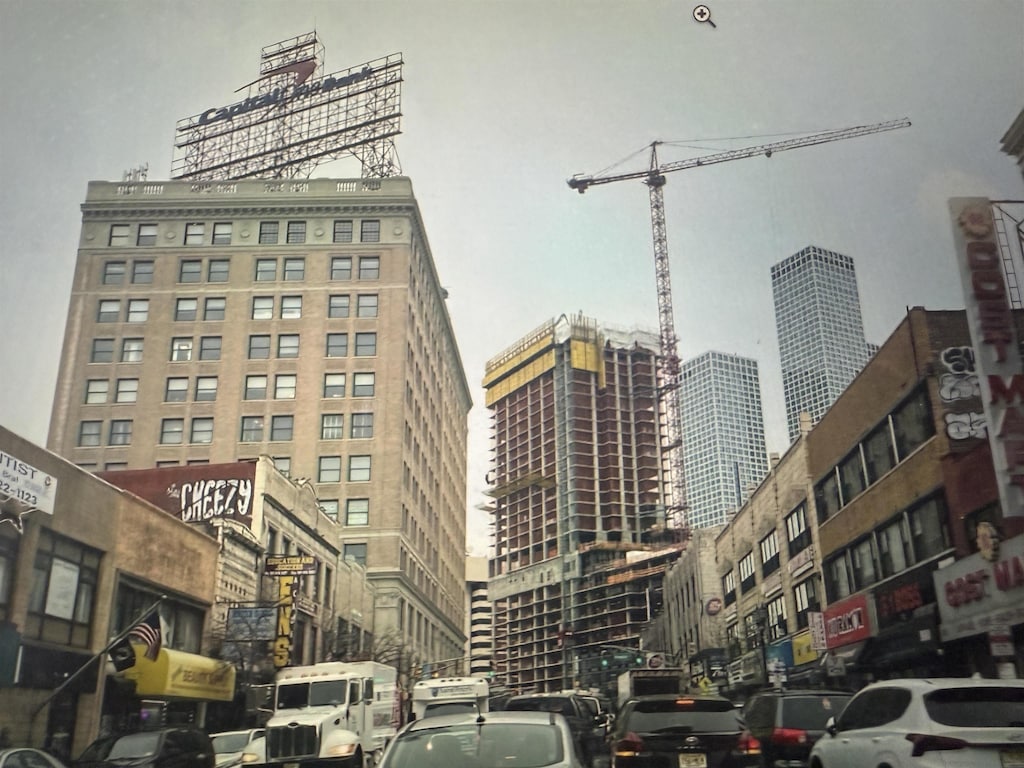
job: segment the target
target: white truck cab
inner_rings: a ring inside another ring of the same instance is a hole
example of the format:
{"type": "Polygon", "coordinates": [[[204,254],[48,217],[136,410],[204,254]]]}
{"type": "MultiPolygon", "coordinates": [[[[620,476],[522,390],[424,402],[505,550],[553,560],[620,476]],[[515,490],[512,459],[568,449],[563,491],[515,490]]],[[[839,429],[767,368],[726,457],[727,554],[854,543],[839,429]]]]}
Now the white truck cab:
{"type": "Polygon", "coordinates": [[[284,668],[277,673],[273,693],[273,714],[266,724],[266,765],[292,768],[312,764],[323,765],[333,763],[346,768],[366,768],[377,761],[399,725],[400,704],[396,688],[397,673],[396,668],[374,662],[327,662],[319,664],[284,668]]]}

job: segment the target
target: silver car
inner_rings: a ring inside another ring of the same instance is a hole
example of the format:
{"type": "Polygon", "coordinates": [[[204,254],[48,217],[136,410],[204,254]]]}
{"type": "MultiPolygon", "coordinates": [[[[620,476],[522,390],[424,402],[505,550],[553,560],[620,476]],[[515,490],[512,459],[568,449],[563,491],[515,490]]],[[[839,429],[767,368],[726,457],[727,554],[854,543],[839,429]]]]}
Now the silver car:
{"type": "Polygon", "coordinates": [[[567,721],[561,714],[529,711],[520,712],[499,711],[477,715],[456,715],[427,718],[415,721],[402,728],[386,749],[379,768],[528,768],[582,768],[567,721]]]}
{"type": "Polygon", "coordinates": [[[931,679],[897,679],[878,682],[865,687],[852,698],[838,718],[830,718],[825,733],[813,747],[810,758],[810,768],[947,768],[951,766],[969,766],[973,768],[1024,768],[1024,681],[974,678],[935,678],[931,679]]]}

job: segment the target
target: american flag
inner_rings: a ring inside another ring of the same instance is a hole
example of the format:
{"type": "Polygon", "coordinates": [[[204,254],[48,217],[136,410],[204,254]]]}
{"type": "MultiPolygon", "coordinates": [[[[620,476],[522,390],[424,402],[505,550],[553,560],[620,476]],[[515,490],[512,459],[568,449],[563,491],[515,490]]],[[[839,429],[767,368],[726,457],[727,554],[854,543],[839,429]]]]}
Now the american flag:
{"type": "Polygon", "coordinates": [[[128,637],[146,646],[144,656],[148,659],[153,661],[157,659],[162,643],[162,636],[160,619],[157,610],[153,612],[129,631],[128,637]]]}

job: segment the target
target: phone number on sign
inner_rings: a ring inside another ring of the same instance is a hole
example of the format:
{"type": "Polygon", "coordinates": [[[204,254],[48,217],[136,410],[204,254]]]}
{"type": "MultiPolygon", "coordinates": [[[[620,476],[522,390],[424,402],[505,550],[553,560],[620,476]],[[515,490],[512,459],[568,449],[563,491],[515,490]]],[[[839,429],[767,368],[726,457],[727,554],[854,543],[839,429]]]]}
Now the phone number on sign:
{"type": "Polygon", "coordinates": [[[1,480],[0,481],[0,492],[18,499],[28,504],[34,505],[38,505],[38,498],[35,494],[1,480]]]}

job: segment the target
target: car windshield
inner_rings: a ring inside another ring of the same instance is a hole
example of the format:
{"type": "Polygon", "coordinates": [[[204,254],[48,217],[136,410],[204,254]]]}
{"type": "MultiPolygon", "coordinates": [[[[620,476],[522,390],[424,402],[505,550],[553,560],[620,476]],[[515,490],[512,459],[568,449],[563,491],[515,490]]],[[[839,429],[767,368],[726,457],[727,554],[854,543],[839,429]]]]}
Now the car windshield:
{"type": "Polygon", "coordinates": [[[538,768],[559,763],[564,759],[560,730],[556,725],[545,723],[493,723],[412,730],[396,739],[389,751],[385,768],[495,768],[538,768]]]}
{"type": "Polygon", "coordinates": [[[514,699],[507,702],[505,709],[509,711],[541,711],[558,713],[570,716],[575,713],[570,700],[560,697],[537,697],[535,698],[514,699]]]}
{"type": "Polygon", "coordinates": [[[467,714],[477,714],[477,709],[475,703],[466,701],[460,702],[448,702],[435,704],[426,706],[423,717],[428,717],[444,715],[467,714]]]}
{"type": "Polygon", "coordinates": [[[627,711],[623,713],[625,717],[623,728],[627,731],[649,734],[664,732],[734,732],[740,730],[737,712],[730,701],[704,701],[689,699],[671,699],[669,700],[638,701],[627,711]]]}
{"type": "Polygon", "coordinates": [[[943,689],[925,696],[924,701],[927,713],[933,721],[942,725],[961,727],[1024,727],[1024,687],[1007,687],[981,686],[977,687],[962,687],[943,689]]]}
{"type": "Polygon", "coordinates": [[[212,741],[214,752],[218,754],[236,752],[240,751],[250,742],[250,735],[248,731],[237,733],[229,733],[213,736],[212,741]]]}
{"type": "Polygon", "coordinates": [[[838,717],[851,697],[829,696],[815,696],[798,696],[786,697],[782,699],[782,727],[787,728],[806,730],[823,730],[829,717],[838,717]]]}
{"type": "Polygon", "coordinates": [[[106,759],[111,760],[146,757],[156,754],[159,748],[160,734],[155,732],[145,732],[126,735],[118,739],[111,749],[106,759]]]}
{"type": "Polygon", "coordinates": [[[277,709],[295,709],[310,706],[319,706],[345,703],[348,684],[344,679],[311,683],[281,684],[277,690],[277,709]]]}

